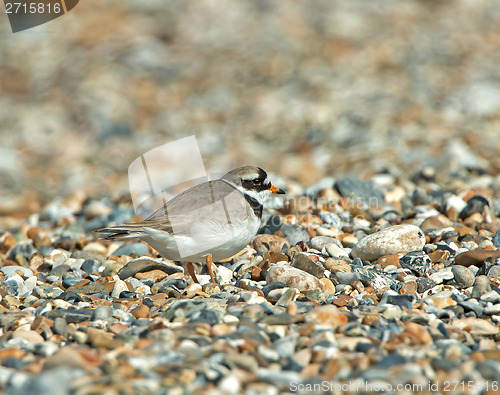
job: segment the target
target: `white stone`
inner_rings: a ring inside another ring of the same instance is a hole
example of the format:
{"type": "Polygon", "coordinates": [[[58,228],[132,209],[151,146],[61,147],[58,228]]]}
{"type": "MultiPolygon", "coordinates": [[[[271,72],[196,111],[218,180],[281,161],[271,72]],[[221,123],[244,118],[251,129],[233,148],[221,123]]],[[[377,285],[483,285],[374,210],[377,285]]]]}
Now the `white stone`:
{"type": "Polygon", "coordinates": [[[341,247],[334,243],[331,243],[327,245],[326,244],[325,249],[329,256],[334,257],[348,257],[348,253],[341,247]]]}
{"type": "Polygon", "coordinates": [[[373,261],[384,255],[400,253],[405,253],[422,250],[425,244],[425,237],[423,232],[418,226],[407,224],[390,226],[383,230],[365,237],[358,242],[351,251],[351,255],[355,258],[359,258],[363,260],[373,261]]]}
{"type": "Polygon", "coordinates": [[[270,284],[276,282],[283,282],[289,287],[294,287],[300,291],[319,290],[327,294],[326,286],[316,277],[300,269],[292,267],[289,265],[274,265],[269,270],[266,279],[267,283],[270,284]]]}

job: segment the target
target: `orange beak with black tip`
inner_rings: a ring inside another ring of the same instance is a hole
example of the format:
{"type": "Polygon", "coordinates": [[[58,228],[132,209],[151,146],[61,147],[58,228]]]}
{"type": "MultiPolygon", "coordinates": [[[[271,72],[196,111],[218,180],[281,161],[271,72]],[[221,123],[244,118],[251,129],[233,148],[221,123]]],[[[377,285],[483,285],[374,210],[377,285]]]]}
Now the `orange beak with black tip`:
{"type": "Polygon", "coordinates": [[[277,187],[271,184],[270,188],[269,189],[272,193],[277,194],[286,194],[286,192],[284,190],[277,187]]]}

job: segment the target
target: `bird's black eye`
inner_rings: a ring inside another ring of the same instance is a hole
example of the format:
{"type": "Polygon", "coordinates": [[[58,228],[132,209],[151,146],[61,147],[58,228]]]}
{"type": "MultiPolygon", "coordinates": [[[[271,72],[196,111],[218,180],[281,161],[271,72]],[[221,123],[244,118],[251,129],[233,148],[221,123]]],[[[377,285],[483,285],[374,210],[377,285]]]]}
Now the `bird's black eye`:
{"type": "Polygon", "coordinates": [[[260,182],[260,179],[256,178],[251,181],[251,182],[256,185],[257,184],[261,183],[260,182]]]}

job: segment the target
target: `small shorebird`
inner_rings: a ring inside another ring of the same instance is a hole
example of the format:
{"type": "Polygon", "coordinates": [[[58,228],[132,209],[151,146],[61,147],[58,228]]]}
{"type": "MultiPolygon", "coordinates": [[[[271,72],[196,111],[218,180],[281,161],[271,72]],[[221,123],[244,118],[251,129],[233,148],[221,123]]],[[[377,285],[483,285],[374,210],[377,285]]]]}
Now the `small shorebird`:
{"type": "Polygon", "coordinates": [[[194,281],[198,282],[194,272],[193,262],[202,262],[206,261],[211,279],[215,284],[211,262],[231,257],[248,245],[256,234],[261,224],[263,203],[272,193],[281,194],[285,192],[271,184],[265,171],[258,167],[246,166],[231,170],[219,179],[202,183],[186,190],[169,201],[145,220],[141,222],[99,229],[97,232],[106,234],[105,239],[116,239],[139,238],[152,246],[164,257],[175,261],[186,262],[188,271],[194,281]]]}

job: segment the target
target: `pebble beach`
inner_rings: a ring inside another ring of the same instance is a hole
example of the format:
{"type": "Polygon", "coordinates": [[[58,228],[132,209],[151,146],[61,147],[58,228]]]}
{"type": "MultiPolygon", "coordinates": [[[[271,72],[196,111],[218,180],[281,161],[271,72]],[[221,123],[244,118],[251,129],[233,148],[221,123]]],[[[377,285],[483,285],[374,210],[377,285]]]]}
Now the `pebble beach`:
{"type": "Polygon", "coordinates": [[[299,2],[212,3],[109,0],[106,4],[79,4],[67,15],[26,33],[10,33],[7,19],[0,22],[0,392],[10,395],[165,394],[496,394],[500,392],[500,74],[500,5],[488,1],[444,3],[420,2],[318,1],[315,7],[299,2]],[[94,230],[139,220],[131,202],[127,173],[130,163],[150,149],[189,135],[196,136],[206,169],[217,172],[248,164],[265,168],[274,185],[288,192],[268,200],[258,234],[243,251],[216,264],[214,285],[205,265],[194,265],[200,284],[195,284],[182,264],[161,257],[155,249],[140,240],[102,240],[94,230]]]}

